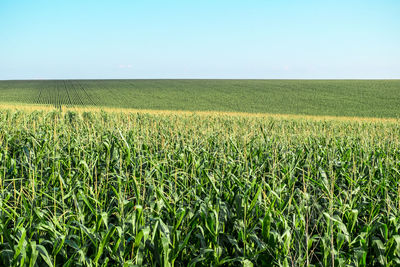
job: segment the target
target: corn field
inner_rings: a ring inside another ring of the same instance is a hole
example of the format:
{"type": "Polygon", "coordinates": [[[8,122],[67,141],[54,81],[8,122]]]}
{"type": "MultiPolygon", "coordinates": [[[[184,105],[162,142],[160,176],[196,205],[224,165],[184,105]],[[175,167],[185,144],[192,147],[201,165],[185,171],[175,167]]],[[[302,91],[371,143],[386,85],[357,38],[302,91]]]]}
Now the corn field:
{"type": "Polygon", "coordinates": [[[31,266],[253,266],[400,266],[400,125],[398,121],[385,122],[322,120],[245,116],[185,114],[160,114],[63,111],[19,111],[2,109],[0,113],[0,266],[31,266]]]}
{"type": "Polygon", "coordinates": [[[54,107],[58,109],[76,107],[98,107],[157,110],[194,111],[210,111],[256,113],[281,114],[295,114],[321,116],[339,116],[389,118],[400,118],[400,80],[202,80],[178,80],[174,79],[158,80],[134,79],[132,80],[18,80],[0,81],[0,105],[9,104],[47,106],[54,107]]]}

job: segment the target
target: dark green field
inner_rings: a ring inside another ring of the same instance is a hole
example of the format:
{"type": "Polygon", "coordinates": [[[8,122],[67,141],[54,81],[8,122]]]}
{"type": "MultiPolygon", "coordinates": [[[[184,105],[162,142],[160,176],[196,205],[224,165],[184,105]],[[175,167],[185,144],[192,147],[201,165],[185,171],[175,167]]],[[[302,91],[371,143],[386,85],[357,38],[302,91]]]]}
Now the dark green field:
{"type": "Polygon", "coordinates": [[[143,109],[219,111],[290,114],[376,117],[400,117],[400,80],[46,80],[42,81],[0,81],[0,103],[47,104],[57,106],[82,106],[86,105],[143,109]]]}

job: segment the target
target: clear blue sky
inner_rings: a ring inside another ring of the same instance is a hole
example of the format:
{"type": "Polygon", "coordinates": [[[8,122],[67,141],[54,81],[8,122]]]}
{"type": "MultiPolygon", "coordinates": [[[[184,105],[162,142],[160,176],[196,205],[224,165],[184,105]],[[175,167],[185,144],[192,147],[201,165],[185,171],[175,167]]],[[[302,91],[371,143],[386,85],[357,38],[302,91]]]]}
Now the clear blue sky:
{"type": "Polygon", "coordinates": [[[338,0],[334,1],[290,0],[241,0],[164,1],[146,0],[105,1],[97,0],[47,0],[0,0],[0,79],[113,78],[400,78],[400,0],[394,0],[338,0]]]}

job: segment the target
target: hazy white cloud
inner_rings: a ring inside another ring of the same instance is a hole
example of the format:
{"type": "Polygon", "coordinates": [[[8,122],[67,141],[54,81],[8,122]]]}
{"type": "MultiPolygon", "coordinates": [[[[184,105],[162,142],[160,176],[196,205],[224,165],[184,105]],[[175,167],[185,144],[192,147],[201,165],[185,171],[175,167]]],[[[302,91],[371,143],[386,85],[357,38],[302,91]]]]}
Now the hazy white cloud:
{"type": "Polygon", "coordinates": [[[132,68],[132,65],[130,64],[120,64],[119,67],[121,69],[132,68]]]}

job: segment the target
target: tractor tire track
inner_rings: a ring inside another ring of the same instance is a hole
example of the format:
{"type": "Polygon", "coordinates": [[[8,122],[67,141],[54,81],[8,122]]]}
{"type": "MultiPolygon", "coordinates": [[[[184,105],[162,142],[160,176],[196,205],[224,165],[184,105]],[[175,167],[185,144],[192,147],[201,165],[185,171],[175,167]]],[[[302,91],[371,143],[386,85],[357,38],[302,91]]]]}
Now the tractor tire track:
{"type": "Polygon", "coordinates": [[[98,106],[99,103],[93,99],[84,87],[78,82],[77,83],[77,84],[86,95],[89,103],[93,105],[94,106],[98,106]]]}
{"type": "Polygon", "coordinates": [[[69,92],[68,88],[66,84],[66,82],[67,81],[63,80],[64,87],[67,95],[68,101],[67,107],[68,106],[72,107],[73,106],[72,103],[69,92]]]}
{"type": "Polygon", "coordinates": [[[71,89],[72,87],[75,93],[75,97],[76,103],[74,104],[81,105],[83,106],[84,104],[82,98],[79,93],[78,90],[72,81],[70,81],[70,83],[71,89]]]}
{"type": "Polygon", "coordinates": [[[41,104],[41,98],[43,87],[44,86],[40,86],[39,93],[36,100],[35,101],[36,104],[41,104]]]}

